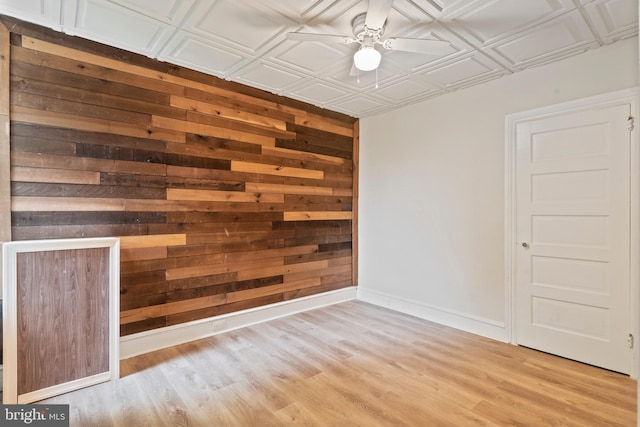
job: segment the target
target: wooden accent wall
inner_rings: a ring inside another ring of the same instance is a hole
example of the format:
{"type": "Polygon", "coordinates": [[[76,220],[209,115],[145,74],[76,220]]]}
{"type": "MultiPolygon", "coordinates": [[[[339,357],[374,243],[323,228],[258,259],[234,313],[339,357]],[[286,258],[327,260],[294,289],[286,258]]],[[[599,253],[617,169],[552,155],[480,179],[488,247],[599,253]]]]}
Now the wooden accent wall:
{"type": "Polygon", "coordinates": [[[110,236],[121,237],[121,335],[125,335],[337,289],[353,285],[353,159],[355,119],[303,103],[4,17],[3,21],[11,31],[11,220],[13,240],[110,236]]]}

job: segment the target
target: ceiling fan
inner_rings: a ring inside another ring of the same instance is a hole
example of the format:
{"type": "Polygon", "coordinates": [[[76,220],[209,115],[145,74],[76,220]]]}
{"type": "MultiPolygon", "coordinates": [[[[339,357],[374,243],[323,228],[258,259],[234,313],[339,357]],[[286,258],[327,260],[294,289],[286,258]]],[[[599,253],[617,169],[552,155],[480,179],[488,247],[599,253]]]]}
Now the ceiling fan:
{"type": "MultiPolygon", "coordinates": [[[[381,45],[384,49],[429,54],[443,54],[451,52],[449,42],[438,40],[395,37],[383,39],[386,21],[394,0],[369,0],[368,11],[358,15],[352,20],[353,36],[322,34],[298,32],[287,33],[286,37],[291,40],[300,41],[315,41],[347,45],[356,43],[360,45],[353,58],[355,69],[362,71],[369,71],[374,70],[380,65],[381,53],[376,49],[376,45],[381,45]]],[[[442,8],[433,1],[427,1],[441,12],[442,8]]]]}

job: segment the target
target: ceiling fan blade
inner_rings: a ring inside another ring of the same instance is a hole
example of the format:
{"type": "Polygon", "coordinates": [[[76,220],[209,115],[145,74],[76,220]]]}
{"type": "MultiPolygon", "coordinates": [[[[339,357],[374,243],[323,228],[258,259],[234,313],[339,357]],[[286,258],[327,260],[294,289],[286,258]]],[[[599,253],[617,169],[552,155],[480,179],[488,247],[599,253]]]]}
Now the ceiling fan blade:
{"type": "Polygon", "coordinates": [[[313,33],[290,32],[286,34],[287,39],[298,41],[315,41],[329,43],[349,44],[357,42],[356,39],[351,37],[338,35],[319,34],[313,33]]]}
{"type": "Polygon", "coordinates": [[[373,29],[382,29],[391,9],[394,0],[369,0],[369,4],[366,16],[365,24],[368,28],[373,29]]]}
{"type": "Polygon", "coordinates": [[[353,63],[350,71],[349,75],[353,77],[356,76],[358,76],[360,72],[355,65],[355,63],[353,63]]]}
{"type": "Polygon", "coordinates": [[[445,41],[426,39],[396,38],[390,38],[383,41],[383,48],[398,51],[403,51],[428,54],[433,55],[442,55],[454,52],[449,42],[445,41]]]}
{"type": "Polygon", "coordinates": [[[439,4],[432,0],[426,0],[429,5],[431,5],[437,12],[441,13],[443,10],[442,6],[439,5],[439,4]]]}

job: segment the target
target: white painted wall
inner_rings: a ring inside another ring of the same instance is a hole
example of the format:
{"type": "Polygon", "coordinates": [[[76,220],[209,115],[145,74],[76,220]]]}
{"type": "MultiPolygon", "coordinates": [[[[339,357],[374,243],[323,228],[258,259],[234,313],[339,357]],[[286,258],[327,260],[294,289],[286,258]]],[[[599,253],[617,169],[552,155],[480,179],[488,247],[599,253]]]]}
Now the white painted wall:
{"type": "Polygon", "coordinates": [[[388,113],[361,120],[359,239],[359,298],[506,341],[505,323],[506,295],[504,280],[504,134],[505,116],[512,113],[639,85],[638,66],[638,41],[636,37],[578,55],[560,62],[528,70],[388,113]]]}

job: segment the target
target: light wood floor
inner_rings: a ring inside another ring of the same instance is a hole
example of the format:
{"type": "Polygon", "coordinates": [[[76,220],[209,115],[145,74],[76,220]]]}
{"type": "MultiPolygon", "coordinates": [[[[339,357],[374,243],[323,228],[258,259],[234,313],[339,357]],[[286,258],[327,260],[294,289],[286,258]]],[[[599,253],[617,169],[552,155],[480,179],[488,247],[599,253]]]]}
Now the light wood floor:
{"type": "Polygon", "coordinates": [[[636,382],[625,376],[531,350],[493,341],[360,302],[353,301],[296,315],[122,361],[122,379],[50,399],[45,402],[71,404],[71,426],[272,426],[294,425],[317,426],[466,426],[470,425],[581,426],[636,426],[636,382]]]}

